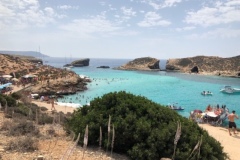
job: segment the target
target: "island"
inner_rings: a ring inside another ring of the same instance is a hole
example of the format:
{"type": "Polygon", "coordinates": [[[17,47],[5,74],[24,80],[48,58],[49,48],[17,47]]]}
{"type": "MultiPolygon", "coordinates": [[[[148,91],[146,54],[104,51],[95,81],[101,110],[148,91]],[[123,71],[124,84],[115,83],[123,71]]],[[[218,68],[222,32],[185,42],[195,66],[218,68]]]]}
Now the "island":
{"type": "Polygon", "coordinates": [[[70,67],[71,66],[76,67],[80,67],[89,66],[89,63],[90,59],[89,58],[86,58],[82,59],[76,60],[72,62],[69,64],[64,65],[63,67],[70,67]]]}
{"type": "Polygon", "coordinates": [[[114,68],[114,69],[123,70],[133,70],[150,71],[159,71],[160,69],[159,62],[161,61],[155,58],[149,57],[143,57],[141,58],[137,58],[119,67],[114,68]]]}

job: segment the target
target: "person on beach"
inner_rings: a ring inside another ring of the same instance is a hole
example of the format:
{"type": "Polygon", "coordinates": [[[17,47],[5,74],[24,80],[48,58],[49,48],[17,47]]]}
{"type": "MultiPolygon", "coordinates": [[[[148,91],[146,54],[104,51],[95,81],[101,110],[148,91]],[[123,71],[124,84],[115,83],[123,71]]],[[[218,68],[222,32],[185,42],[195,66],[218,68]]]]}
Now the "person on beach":
{"type": "Polygon", "coordinates": [[[230,131],[231,128],[234,128],[233,131],[234,134],[238,134],[236,132],[236,123],[234,121],[235,118],[239,119],[237,115],[235,114],[235,110],[233,110],[231,114],[228,115],[229,122],[229,126],[228,131],[229,129],[229,135],[231,136],[232,135],[230,131]]]}
{"type": "Polygon", "coordinates": [[[52,97],[51,102],[52,106],[51,110],[56,110],[54,104],[54,99],[52,97]]]}

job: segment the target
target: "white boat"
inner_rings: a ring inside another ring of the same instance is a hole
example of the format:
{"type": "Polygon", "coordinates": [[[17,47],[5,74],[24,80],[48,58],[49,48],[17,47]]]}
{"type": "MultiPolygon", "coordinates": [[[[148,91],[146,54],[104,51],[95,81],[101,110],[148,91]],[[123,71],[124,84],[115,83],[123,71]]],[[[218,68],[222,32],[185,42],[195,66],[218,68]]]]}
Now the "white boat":
{"type": "Polygon", "coordinates": [[[230,86],[223,86],[225,87],[220,90],[220,91],[224,93],[228,93],[231,94],[236,93],[240,93],[240,88],[234,88],[230,86]]]}
{"type": "Polygon", "coordinates": [[[170,104],[170,103],[166,106],[169,108],[173,110],[184,110],[184,108],[180,106],[177,106],[177,103],[170,104]]]}

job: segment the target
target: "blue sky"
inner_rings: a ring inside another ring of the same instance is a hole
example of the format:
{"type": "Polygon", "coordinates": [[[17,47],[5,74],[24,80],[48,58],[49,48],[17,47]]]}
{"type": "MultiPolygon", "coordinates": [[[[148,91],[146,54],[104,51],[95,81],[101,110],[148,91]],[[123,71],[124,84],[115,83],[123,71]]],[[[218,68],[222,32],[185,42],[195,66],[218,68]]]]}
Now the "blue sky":
{"type": "Polygon", "coordinates": [[[199,55],[229,57],[240,55],[240,0],[133,0],[104,0],[100,1],[92,0],[0,0],[0,50],[29,51],[40,51],[44,54],[55,57],[64,57],[69,56],[83,58],[122,58],[131,59],[148,56],[161,59],[191,57],[199,55]]]}

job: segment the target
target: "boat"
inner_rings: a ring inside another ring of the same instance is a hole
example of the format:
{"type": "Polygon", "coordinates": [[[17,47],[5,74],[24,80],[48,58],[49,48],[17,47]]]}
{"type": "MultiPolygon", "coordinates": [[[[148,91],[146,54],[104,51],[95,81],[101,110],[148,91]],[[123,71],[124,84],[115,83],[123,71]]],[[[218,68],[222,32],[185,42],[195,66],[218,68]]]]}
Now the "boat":
{"type": "Polygon", "coordinates": [[[205,96],[206,95],[213,95],[213,93],[209,91],[204,91],[200,93],[205,96]]]}
{"type": "Polygon", "coordinates": [[[234,88],[230,86],[223,86],[225,87],[221,89],[220,92],[231,94],[236,93],[240,93],[240,88],[234,88]]]}
{"type": "Polygon", "coordinates": [[[173,110],[184,110],[184,108],[180,106],[178,106],[175,104],[168,104],[167,107],[173,110]]]}

